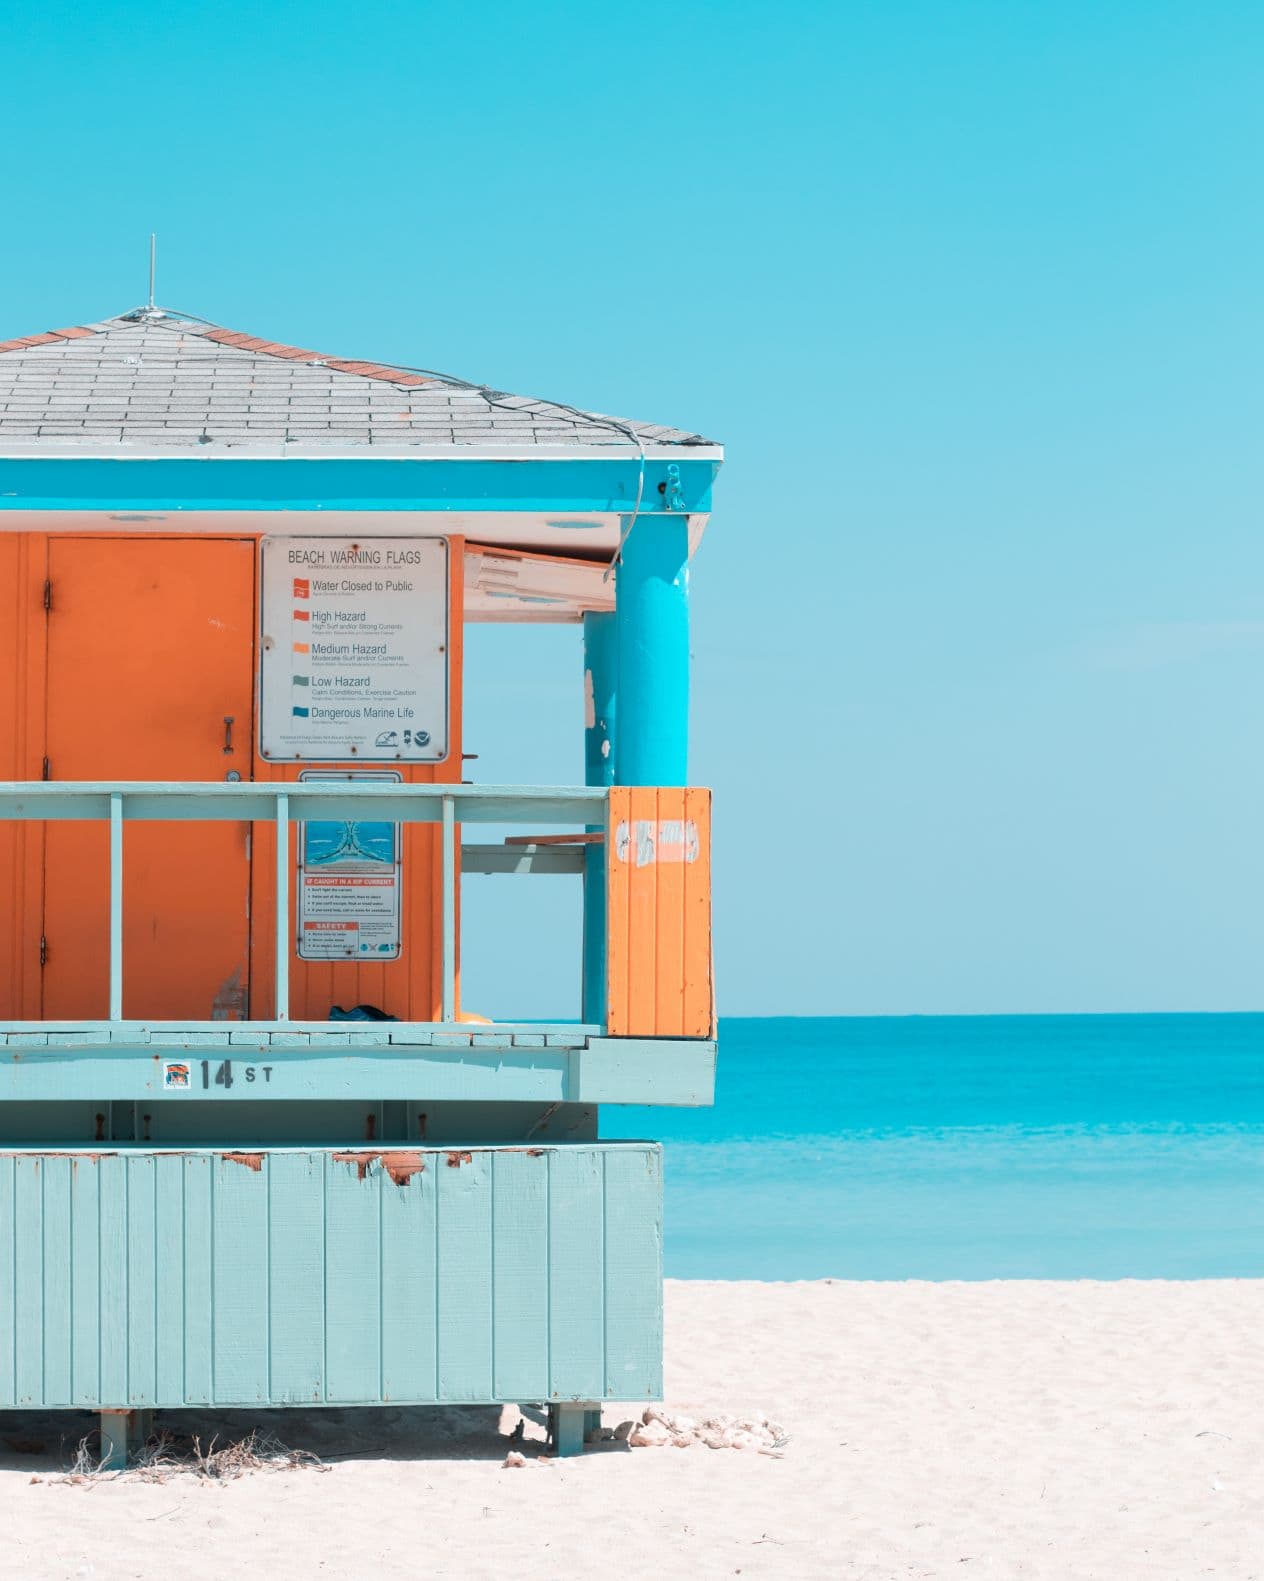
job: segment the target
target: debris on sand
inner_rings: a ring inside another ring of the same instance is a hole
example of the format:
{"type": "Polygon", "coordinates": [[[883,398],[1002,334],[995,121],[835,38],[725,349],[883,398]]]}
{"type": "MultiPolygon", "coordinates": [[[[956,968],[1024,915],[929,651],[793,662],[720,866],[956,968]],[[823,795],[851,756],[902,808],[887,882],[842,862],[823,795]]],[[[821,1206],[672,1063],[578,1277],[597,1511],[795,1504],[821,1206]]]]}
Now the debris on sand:
{"type": "Polygon", "coordinates": [[[66,1475],[47,1479],[52,1482],[80,1485],[102,1480],[121,1479],[163,1484],[178,1476],[192,1476],[201,1480],[223,1482],[237,1479],[249,1472],[267,1472],[310,1468],[327,1472],[329,1468],[314,1452],[290,1449],[269,1433],[253,1430],[244,1437],[221,1445],[217,1434],[204,1447],[200,1436],[179,1437],[165,1432],[158,1433],[145,1444],[125,1470],[105,1471],[99,1450],[94,1449],[93,1434],[81,1439],[66,1475]]]}
{"type": "Polygon", "coordinates": [[[614,1432],[619,1436],[627,1436],[632,1447],[664,1447],[668,1445],[684,1449],[700,1444],[713,1450],[730,1449],[756,1452],[780,1458],[789,1439],[781,1425],[765,1415],[734,1416],[718,1414],[699,1420],[687,1415],[670,1413],[657,1406],[645,1407],[641,1422],[621,1424],[614,1432]]]}

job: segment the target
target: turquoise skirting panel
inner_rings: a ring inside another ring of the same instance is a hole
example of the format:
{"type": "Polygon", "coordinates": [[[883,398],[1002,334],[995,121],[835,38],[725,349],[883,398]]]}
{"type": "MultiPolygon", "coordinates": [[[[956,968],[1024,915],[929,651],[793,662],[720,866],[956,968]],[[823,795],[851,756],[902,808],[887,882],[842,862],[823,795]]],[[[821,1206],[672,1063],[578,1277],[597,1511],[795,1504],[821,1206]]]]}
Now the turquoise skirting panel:
{"type": "Polygon", "coordinates": [[[662,1169],[656,1143],[615,1143],[394,1150],[272,1149],[0,1151],[0,1407],[136,1407],[631,1400],[661,1398],[662,1302],[662,1169]]]}

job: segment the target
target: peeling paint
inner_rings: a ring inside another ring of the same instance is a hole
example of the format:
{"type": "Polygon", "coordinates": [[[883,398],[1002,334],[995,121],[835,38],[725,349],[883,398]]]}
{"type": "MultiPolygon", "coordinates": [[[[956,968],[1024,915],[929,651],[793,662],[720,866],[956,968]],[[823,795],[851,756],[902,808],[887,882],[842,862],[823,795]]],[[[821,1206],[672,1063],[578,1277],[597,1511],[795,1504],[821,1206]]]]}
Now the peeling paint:
{"type": "Polygon", "coordinates": [[[460,1168],[462,1164],[472,1163],[472,1153],[468,1151],[455,1151],[447,1153],[447,1164],[449,1168],[460,1168]]]}
{"type": "Polygon", "coordinates": [[[696,820],[642,820],[621,820],[615,830],[615,856],[619,862],[633,862],[637,868],[659,864],[694,863],[699,859],[700,845],[696,820]]]}
{"type": "Polygon", "coordinates": [[[243,981],[242,967],[238,966],[233,969],[216,991],[211,1010],[211,1021],[246,1020],[248,1011],[246,990],[243,981]]]}
{"type": "Polygon", "coordinates": [[[359,1181],[365,1180],[373,1164],[377,1163],[383,1172],[387,1174],[396,1186],[406,1187],[414,1174],[424,1172],[426,1165],[420,1154],[414,1151],[351,1152],[345,1151],[331,1154],[333,1162],[356,1166],[359,1181]]]}
{"type": "Polygon", "coordinates": [[[263,1153],[259,1152],[248,1153],[244,1152],[227,1152],[220,1155],[223,1161],[241,1165],[257,1173],[261,1171],[264,1157],[263,1153]]]}
{"type": "Polygon", "coordinates": [[[414,1174],[424,1172],[426,1165],[418,1153],[412,1152],[397,1151],[395,1152],[383,1152],[380,1156],[380,1166],[396,1186],[406,1187],[414,1174]]]}

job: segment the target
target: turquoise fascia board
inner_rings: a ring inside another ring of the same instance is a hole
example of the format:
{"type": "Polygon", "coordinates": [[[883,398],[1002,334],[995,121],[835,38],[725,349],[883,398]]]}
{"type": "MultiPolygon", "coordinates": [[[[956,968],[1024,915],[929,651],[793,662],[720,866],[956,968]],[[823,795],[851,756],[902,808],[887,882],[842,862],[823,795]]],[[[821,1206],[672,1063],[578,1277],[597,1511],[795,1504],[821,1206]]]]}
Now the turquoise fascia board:
{"type": "MultiPolygon", "coordinates": [[[[626,513],[633,507],[641,483],[639,458],[629,450],[612,459],[534,460],[343,458],[325,460],[194,457],[177,459],[0,458],[0,509],[165,512],[186,510],[301,511],[512,511],[626,513]]],[[[647,460],[641,498],[645,514],[660,512],[672,467],[679,470],[680,494],[672,497],[680,513],[705,513],[711,510],[711,490],[719,462],[681,458],[678,462],[647,460]]]]}
{"type": "Polygon", "coordinates": [[[682,1107],[708,1106],[713,1103],[716,1045],[710,1041],[589,1038],[579,1047],[550,1046],[544,1033],[538,1046],[475,1047],[438,1044],[423,1048],[384,1044],[358,1048],[331,1042],[325,1047],[231,1042],[227,1023],[217,1032],[162,1038],[156,1031],[144,1042],[127,1043],[125,1030],[66,1044],[39,1043],[40,1034],[10,1033],[0,1052],[0,1102],[93,1100],[164,1102],[267,1100],[271,1102],[338,1099],[664,1105],[682,1107]],[[189,1087],[169,1087],[166,1067],[175,1061],[189,1066],[189,1087]],[[226,1062],[232,1079],[219,1079],[226,1062]]]}
{"type": "Polygon", "coordinates": [[[658,1105],[680,1107],[708,1107],[714,1103],[717,1044],[712,1040],[604,1038],[591,1040],[576,1070],[574,1101],[582,1103],[658,1105]]]}

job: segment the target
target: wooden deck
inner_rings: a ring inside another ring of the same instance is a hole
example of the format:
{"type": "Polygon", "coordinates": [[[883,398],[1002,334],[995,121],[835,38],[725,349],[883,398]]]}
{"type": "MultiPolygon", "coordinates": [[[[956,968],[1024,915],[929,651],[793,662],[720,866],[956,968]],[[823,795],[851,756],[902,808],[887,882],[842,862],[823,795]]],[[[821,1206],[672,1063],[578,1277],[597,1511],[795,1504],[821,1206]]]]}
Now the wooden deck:
{"type": "Polygon", "coordinates": [[[708,1105],[713,1102],[716,1043],[701,1039],[611,1039],[583,1026],[483,1027],[456,1030],[440,1025],[377,1023],[252,1024],[221,1022],[178,1026],[131,1024],[66,1027],[12,1024],[0,1029],[0,1100],[54,1101],[85,1098],[184,1102],[198,1095],[223,1100],[267,1097],[277,1101],[350,1098],[544,1103],[708,1105]]]}

